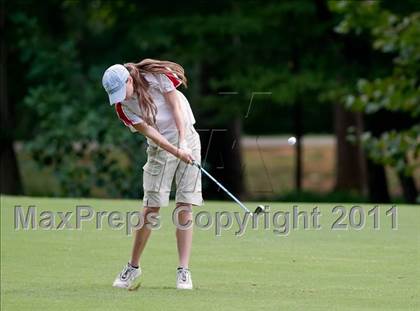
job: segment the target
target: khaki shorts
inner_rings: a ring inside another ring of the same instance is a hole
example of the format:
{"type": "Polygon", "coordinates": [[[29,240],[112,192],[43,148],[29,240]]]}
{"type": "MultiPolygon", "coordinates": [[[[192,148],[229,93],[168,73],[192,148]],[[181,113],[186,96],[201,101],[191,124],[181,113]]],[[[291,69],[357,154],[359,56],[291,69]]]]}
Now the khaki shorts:
{"type": "MultiPolygon", "coordinates": [[[[160,147],[153,145],[148,145],[147,150],[147,161],[143,168],[143,186],[144,192],[143,205],[147,207],[157,207],[168,206],[171,188],[174,176],[175,176],[176,193],[175,198],[176,203],[187,203],[200,206],[204,204],[202,196],[201,174],[201,170],[195,166],[186,163],[160,147]]],[[[197,162],[201,164],[201,144],[199,135],[192,124],[190,127],[186,128],[186,142],[188,146],[192,151],[192,156],[197,162]]],[[[178,146],[178,135],[173,138],[167,140],[174,145],[178,146]]]]}

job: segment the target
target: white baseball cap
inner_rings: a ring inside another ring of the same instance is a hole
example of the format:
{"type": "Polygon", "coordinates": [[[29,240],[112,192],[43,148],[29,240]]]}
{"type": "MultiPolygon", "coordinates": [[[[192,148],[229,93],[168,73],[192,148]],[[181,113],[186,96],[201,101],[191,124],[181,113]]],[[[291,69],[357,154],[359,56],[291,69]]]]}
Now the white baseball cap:
{"type": "Polygon", "coordinates": [[[128,70],[124,66],[120,64],[115,64],[108,68],[105,72],[102,79],[102,83],[104,88],[108,94],[110,102],[110,106],[116,103],[121,102],[125,99],[126,95],[126,84],[129,74],[128,70]]]}

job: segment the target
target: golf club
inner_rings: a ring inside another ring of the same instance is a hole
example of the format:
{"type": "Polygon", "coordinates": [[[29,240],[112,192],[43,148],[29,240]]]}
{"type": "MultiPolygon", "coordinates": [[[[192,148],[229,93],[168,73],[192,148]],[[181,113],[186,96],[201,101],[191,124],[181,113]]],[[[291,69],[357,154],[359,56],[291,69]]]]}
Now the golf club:
{"type": "Polygon", "coordinates": [[[212,180],[223,190],[246,212],[250,213],[252,217],[252,214],[258,214],[264,211],[264,206],[260,205],[259,205],[253,213],[238,199],[231,193],[219,182],[209,173],[198,163],[194,160],[193,159],[192,164],[193,165],[194,165],[200,169],[203,172],[212,180]]]}

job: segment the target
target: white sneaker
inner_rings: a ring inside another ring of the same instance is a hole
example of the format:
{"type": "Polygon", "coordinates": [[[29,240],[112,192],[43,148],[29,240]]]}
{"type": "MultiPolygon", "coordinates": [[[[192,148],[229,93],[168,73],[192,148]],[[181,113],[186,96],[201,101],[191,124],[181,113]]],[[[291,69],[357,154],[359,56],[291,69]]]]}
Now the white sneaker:
{"type": "Polygon", "coordinates": [[[140,285],[140,281],[139,278],[141,275],[141,268],[136,268],[132,267],[129,263],[123,269],[121,273],[117,276],[113,283],[113,287],[129,289],[127,290],[133,290],[137,289],[140,285]]]}
{"type": "Polygon", "coordinates": [[[177,270],[177,274],[176,287],[178,289],[189,289],[189,290],[193,289],[193,286],[191,278],[191,273],[189,269],[179,267],[177,270]]]}

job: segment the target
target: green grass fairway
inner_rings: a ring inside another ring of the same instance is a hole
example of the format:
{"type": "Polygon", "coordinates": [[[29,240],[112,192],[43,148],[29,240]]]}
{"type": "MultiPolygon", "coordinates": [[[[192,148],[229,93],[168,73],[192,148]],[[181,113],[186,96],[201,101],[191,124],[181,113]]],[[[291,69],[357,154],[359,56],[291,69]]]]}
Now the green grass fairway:
{"type": "MultiPolygon", "coordinates": [[[[10,310],[199,310],[419,310],[420,276],[420,206],[397,206],[398,226],[397,230],[391,230],[391,217],[384,214],[391,206],[380,205],[380,230],[373,230],[373,216],[366,216],[365,228],[331,231],[331,225],[338,216],[332,213],[333,204],[319,204],[321,230],[303,230],[301,220],[300,229],[291,229],[288,236],[276,235],[272,230],[263,230],[261,221],[259,230],[253,230],[249,224],[246,233],[239,238],[233,233],[238,229],[235,220],[231,229],[216,238],[213,225],[209,230],[195,229],[191,267],[195,291],[178,291],[174,288],[177,257],[174,229],[171,219],[171,213],[174,203],[162,210],[161,229],[153,233],[142,261],[143,277],[140,290],[131,292],[110,287],[114,278],[129,258],[133,237],[125,235],[125,228],[114,230],[109,228],[105,218],[102,230],[95,230],[93,221],[78,230],[14,230],[14,205],[35,205],[38,211],[75,211],[76,205],[89,205],[97,211],[134,211],[140,206],[142,201],[77,199],[53,199],[1,196],[1,310],[10,310]]],[[[206,201],[201,209],[209,211],[214,217],[216,210],[241,211],[234,203],[206,201]]],[[[265,203],[270,205],[272,213],[278,210],[291,211],[293,203],[265,203]]],[[[312,210],[316,204],[299,204],[300,210],[312,210]]],[[[372,208],[373,204],[363,204],[365,213],[372,208]]],[[[349,223],[348,214],[343,223],[349,223]]],[[[248,202],[253,209],[257,204],[248,202]]],[[[70,224],[75,225],[74,215],[70,224]]],[[[345,204],[349,210],[352,204],[345,204]]]]}

